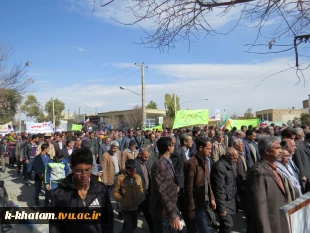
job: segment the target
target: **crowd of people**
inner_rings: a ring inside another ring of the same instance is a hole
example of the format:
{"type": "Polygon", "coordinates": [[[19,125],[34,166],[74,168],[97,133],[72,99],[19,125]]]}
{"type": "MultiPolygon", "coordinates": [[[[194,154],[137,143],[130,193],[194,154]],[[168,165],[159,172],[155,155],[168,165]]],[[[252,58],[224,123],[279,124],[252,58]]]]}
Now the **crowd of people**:
{"type": "MultiPolygon", "coordinates": [[[[87,132],[62,132],[30,135],[26,133],[19,134],[11,133],[0,138],[0,150],[2,173],[6,171],[6,167],[16,168],[17,174],[23,176],[25,185],[31,185],[30,180],[34,180],[34,206],[40,206],[39,195],[43,188],[45,192],[44,207],[74,206],[79,207],[98,207],[103,208],[105,224],[93,225],[82,225],[75,228],[75,232],[114,232],[114,217],[111,199],[116,201],[117,218],[124,220],[122,233],[133,233],[137,227],[138,218],[144,216],[150,233],[186,232],[191,233],[209,233],[211,227],[218,229],[220,233],[230,233],[234,227],[232,216],[241,210],[244,214],[248,233],[281,233],[281,225],[279,208],[299,197],[310,190],[310,132],[308,126],[292,127],[270,125],[264,128],[242,126],[240,130],[234,127],[231,131],[210,126],[183,129],[145,130],[118,130],[87,132]]],[[[57,224],[50,224],[50,232],[68,232],[73,230],[72,226],[57,224]]]]}

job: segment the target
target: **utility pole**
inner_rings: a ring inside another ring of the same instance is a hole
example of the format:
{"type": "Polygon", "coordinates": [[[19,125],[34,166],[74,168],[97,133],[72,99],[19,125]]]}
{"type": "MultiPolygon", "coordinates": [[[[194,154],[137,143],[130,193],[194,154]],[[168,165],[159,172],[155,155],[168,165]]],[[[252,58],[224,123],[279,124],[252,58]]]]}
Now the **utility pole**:
{"type": "Polygon", "coordinates": [[[52,98],[52,102],[53,106],[52,104],[53,108],[53,128],[55,128],[55,110],[54,101],[52,98]]]}
{"type": "Polygon", "coordinates": [[[145,82],[144,73],[144,68],[149,68],[143,64],[145,63],[139,64],[136,63],[134,64],[141,67],[141,75],[142,91],[142,122],[143,120],[142,125],[142,129],[144,130],[146,126],[146,113],[145,96],[145,84],[144,80],[145,82]]]}
{"type": "Polygon", "coordinates": [[[19,127],[20,135],[22,133],[21,124],[21,108],[20,110],[21,106],[20,104],[19,107],[19,127]]]}
{"type": "Polygon", "coordinates": [[[310,93],[308,96],[309,98],[308,99],[309,111],[309,116],[310,114],[310,93]]]}
{"type": "Polygon", "coordinates": [[[174,92],[173,96],[174,100],[174,114],[176,118],[177,109],[176,100],[176,95],[174,92]]]}

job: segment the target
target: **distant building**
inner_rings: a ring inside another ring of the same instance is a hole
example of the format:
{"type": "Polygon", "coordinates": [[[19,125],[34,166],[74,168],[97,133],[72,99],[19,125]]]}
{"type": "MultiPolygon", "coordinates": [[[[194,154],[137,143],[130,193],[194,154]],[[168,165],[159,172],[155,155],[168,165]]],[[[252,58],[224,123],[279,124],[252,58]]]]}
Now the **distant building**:
{"type": "MultiPolygon", "coordinates": [[[[141,122],[142,114],[141,109],[133,109],[129,110],[113,111],[98,113],[98,115],[100,124],[100,128],[101,130],[103,125],[108,125],[112,124],[114,128],[121,128],[132,127],[132,125],[127,125],[125,120],[124,117],[131,118],[132,118],[133,124],[136,121],[141,122]]],[[[163,117],[166,115],[166,111],[161,109],[146,109],[146,127],[152,127],[156,125],[156,120],[158,123],[158,118],[163,117]]]]}
{"type": "Polygon", "coordinates": [[[258,111],[256,112],[256,116],[264,120],[272,122],[287,123],[287,121],[292,120],[296,117],[300,118],[301,113],[308,113],[307,109],[297,109],[294,108],[290,109],[270,109],[258,111]]]}

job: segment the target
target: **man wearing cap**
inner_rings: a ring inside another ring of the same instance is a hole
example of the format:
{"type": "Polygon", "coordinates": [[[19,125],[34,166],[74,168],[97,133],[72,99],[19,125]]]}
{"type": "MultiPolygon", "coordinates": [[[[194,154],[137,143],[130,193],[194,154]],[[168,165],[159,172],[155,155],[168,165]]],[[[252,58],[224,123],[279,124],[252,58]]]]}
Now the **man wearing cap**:
{"type": "Polygon", "coordinates": [[[132,141],[129,142],[129,147],[122,152],[121,161],[122,161],[121,165],[122,163],[122,170],[125,170],[125,162],[129,159],[133,159],[137,158],[138,154],[138,151],[136,149],[137,145],[136,142],[132,140],[132,141]]]}
{"type": "Polygon", "coordinates": [[[122,141],[121,147],[120,148],[121,152],[122,152],[129,147],[129,142],[133,140],[135,140],[135,138],[133,136],[133,129],[131,128],[132,129],[128,129],[127,132],[127,136],[124,137],[122,141]]]}
{"type": "Polygon", "coordinates": [[[40,144],[37,146],[36,155],[42,154],[41,153],[41,145],[44,144],[48,144],[49,146],[49,151],[50,159],[53,159],[55,155],[55,150],[54,146],[51,142],[51,135],[50,133],[46,133],[44,136],[44,142],[40,144]]]}

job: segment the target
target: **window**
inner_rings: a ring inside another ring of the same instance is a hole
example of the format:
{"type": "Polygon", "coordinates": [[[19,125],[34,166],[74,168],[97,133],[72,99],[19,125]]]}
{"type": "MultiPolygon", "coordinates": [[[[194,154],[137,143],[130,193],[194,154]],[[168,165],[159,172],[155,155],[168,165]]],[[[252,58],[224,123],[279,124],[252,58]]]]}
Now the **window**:
{"type": "Polygon", "coordinates": [[[268,116],[268,121],[273,121],[272,113],[269,113],[268,116]]]}
{"type": "Polygon", "coordinates": [[[267,114],[264,114],[263,116],[263,120],[268,120],[268,118],[267,114]]]}

